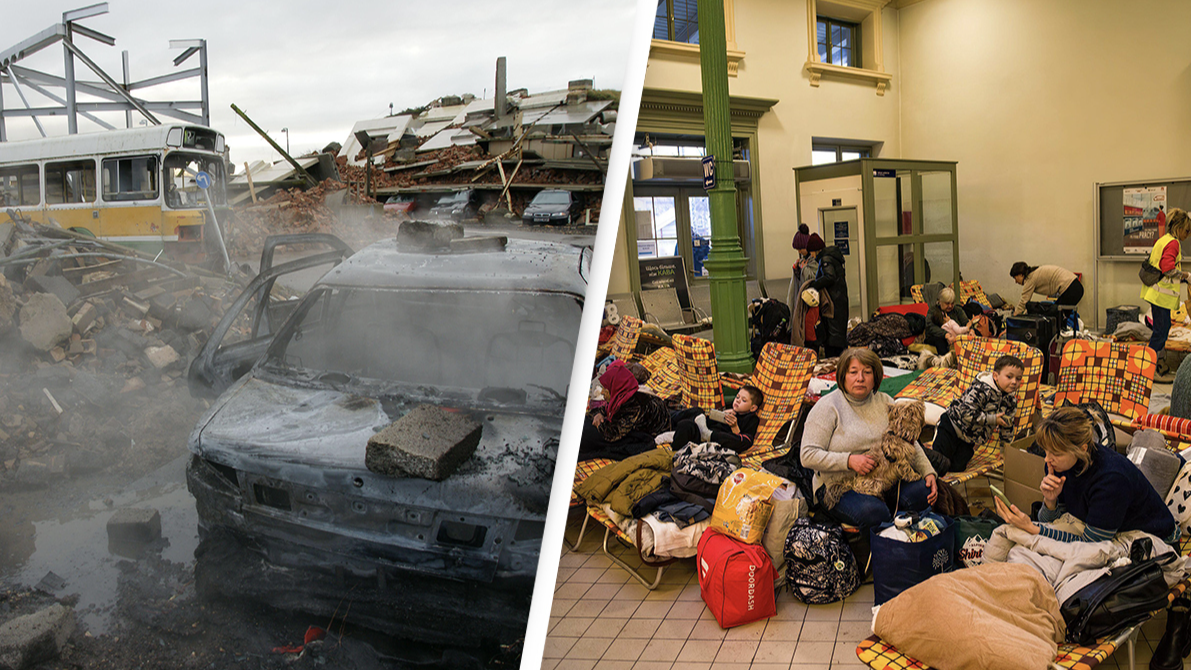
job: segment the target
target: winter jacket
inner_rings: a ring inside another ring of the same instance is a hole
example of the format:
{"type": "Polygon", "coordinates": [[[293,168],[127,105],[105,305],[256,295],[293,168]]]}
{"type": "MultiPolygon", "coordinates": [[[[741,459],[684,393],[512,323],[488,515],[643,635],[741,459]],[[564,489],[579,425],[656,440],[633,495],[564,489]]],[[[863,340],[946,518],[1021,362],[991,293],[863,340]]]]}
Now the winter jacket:
{"type": "Polygon", "coordinates": [[[720,484],[737,469],[742,465],[740,458],[734,451],[712,442],[698,444],[690,443],[674,454],[671,484],[671,491],[679,498],[705,507],[710,510],[713,506],[720,484]]]}
{"type": "Polygon", "coordinates": [[[594,507],[610,501],[614,507],[624,507],[616,511],[627,516],[631,514],[631,505],[661,486],[661,479],[670,472],[672,465],[672,455],[669,449],[655,449],[606,466],[594,472],[575,488],[575,493],[594,507]],[[619,491],[623,484],[625,490],[619,491]],[[631,499],[626,507],[622,506],[631,499]]]}
{"type": "Polygon", "coordinates": [[[850,346],[859,347],[867,346],[878,338],[891,338],[900,340],[911,335],[909,324],[904,315],[896,313],[891,313],[875,316],[869,321],[856,325],[846,338],[850,346]]]}
{"type": "Polygon", "coordinates": [[[846,276],[844,268],[845,260],[841,251],[835,245],[824,249],[819,256],[819,269],[811,286],[822,293],[826,290],[834,307],[834,313],[830,319],[822,318],[820,322],[825,324],[826,342],[819,342],[833,347],[846,348],[848,344],[847,339],[847,326],[850,304],[846,276]]]}
{"type": "MultiPolygon", "coordinates": [[[[671,430],[670,413],[664,400],[655,395],[638,391],[623,403],[612,419],[605,419],[597,428],[601,436],[609,442],[615,442],[622,439],[631,432],[638,431],[654,435],[671,430]]],[[[600,408],[592,412],[603,414],[605,408],[600,408]]]]}
{"type": "Polygon", "coordinates": [[[1010,420],[1011,426],[999,428],[1002,443],[1008,444],[1013,438],[1013,429],[1012,425],[1017,406],[1016,394],[1003,392],[996,385],[991,370],[978,374],[976,381],[960,397],[952,403],[946,412],[958,436],[973,445],[980,445],[987,441],[997,427],[996,415],[1001,412],[1010,420]]]}

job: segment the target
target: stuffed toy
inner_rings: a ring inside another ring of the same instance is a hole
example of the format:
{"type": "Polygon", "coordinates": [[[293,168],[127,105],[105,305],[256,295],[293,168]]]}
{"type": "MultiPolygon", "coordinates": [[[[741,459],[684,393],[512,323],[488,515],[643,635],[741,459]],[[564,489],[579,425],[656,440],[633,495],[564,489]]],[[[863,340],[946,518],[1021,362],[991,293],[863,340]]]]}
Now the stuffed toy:
{"type": "Polygon", "coordinates": [[[922,478],[913,468],[913,461],[918,447],[916,442],[921,433],[925,420],[924,404],[920,399],[907,402],[895,402],[888,406],[888,428],[881,441],[866,453],[877,462],[877,466],[866,475],[858,475],[850,469],[848,477],[830,485],[825,492],[824,503],[828,508],[833,507],[844,493],[854,490],[859,493],[881,497],[889,489],[896,486],[901,481],[916,481],[922,478]]]}

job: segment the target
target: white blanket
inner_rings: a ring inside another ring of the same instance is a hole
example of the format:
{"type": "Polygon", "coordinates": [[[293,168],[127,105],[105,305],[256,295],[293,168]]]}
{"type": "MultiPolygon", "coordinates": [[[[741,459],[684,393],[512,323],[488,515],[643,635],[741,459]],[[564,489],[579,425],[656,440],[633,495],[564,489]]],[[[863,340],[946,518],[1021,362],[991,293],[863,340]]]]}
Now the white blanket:
{"type": "MultiPolygon", "coordinates": [[[[1084,542],[1064,542],[1038,535],[1034,535],[1005,523],[996,529],[984,549],[984,562],[1026,563],[1037,569],[1055,589],[1058,601],[1062,603],[1085,586],[1101,576],[1115,563],[1123,559],[1128,562],[1132,542],[1141,537],[1148,537],[1153,544],[1152,556],[1159,556],[1176,550],[1157,537],[1140,531],[1129,531],[1117,534],[1113,540],[1092,543],[1084,542]]],[[[1167,587],[1173,586],[1184,578],[1186,571],[1186,557],[1181,556],[1163,567],[1167,587]]]]}
{"type": "Polygon", "coordinates": [[[638,524],[645,523],[641,528],[641,541],[643,546],[638,547],[641,554],[650,559],[683,558],[692,557],[697,554],[697,546],[703,532],[710,524],[710,518],[680,529],[677,524],[662,521],[653,513],[640,520],[630,517],[626,517],[613,511],[608,504],[603,504],[602,509],[619,528],[636,543],[638,524]]]}

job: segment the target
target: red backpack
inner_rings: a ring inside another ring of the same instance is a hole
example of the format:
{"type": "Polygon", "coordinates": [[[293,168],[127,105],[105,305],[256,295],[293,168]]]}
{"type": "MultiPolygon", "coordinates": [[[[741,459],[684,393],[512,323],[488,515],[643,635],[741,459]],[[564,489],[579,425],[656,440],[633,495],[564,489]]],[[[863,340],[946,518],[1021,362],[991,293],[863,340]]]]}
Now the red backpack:
{"type": "Polygon", "coordinates": [[[774,616],[776,612],[774,585],[776,573],[768,553],[762,546],[747,544],[708,528],[703,534],[698,545],[698,572],[702,598],[722,628],[729,628],[774,616]]]}

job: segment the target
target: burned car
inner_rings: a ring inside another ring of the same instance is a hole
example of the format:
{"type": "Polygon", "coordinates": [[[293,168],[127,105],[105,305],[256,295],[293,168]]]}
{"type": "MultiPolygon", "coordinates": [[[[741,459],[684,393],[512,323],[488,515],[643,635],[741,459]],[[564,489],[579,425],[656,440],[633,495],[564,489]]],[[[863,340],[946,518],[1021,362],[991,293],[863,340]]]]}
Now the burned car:
{"type": "Polygon", "coordinates": [[[405,222],[397,238],[378,242],[354,254],[334,237],[310,234],[270,238],[262,257],[262,271],[233,305],[191,365],[188,378],[193,394],[217,397],[191,434],[187,483],[197,503],[202,541],[237,542],[237,561],[272,576],[274,585],[238,569],[201,574],[202,553],[231,552],[200,547],[196,578],[227,594],[256,596],[281,606],[342,616],[350,592],[351,621],[414,639],[457,646],[524,636],[585,290],[589,249],[538,241],[461,237],[461,227],[405,222]],[[368,440],[424,405],[440,408],[482,427],[473,453],[438,480],[374,473],[365,465],[368,440]],[[277,278],[321,264],[338,263],[299,300],[270,300],[277,278]],[[332,249],[272,267],[271,258],[277,245],[316,242],[332,249]],[[310,602],[318,579],[326,579],[325,602],[310,602]],[[457,229],[454,240],[444,240],[443,229],[457,229]],[[226,343],[229,333],[241,335],[240,342],[226,343]],[[419,226],[430,233],[405,235],[419,226]]]}

